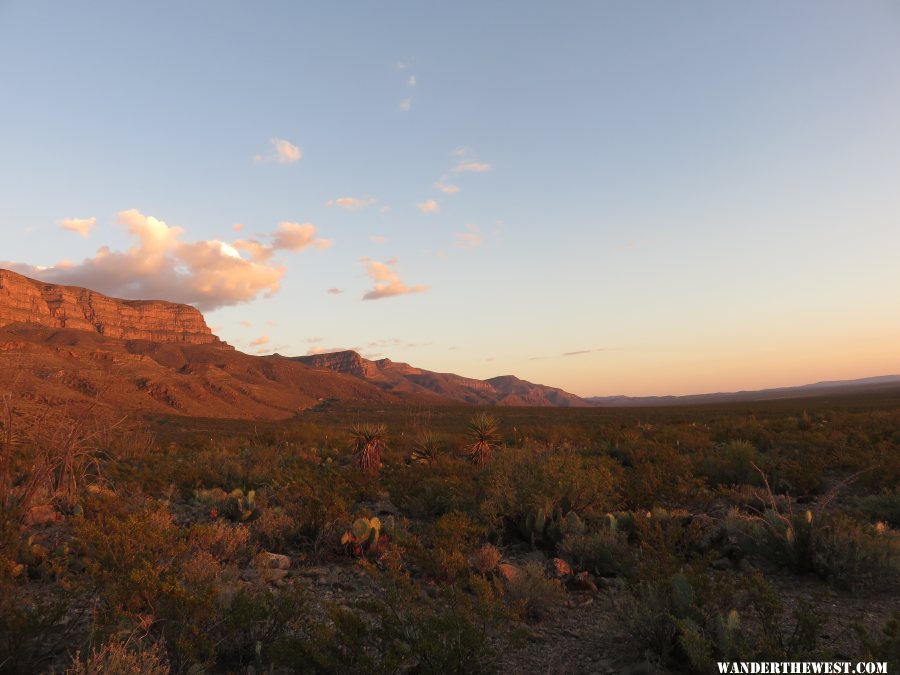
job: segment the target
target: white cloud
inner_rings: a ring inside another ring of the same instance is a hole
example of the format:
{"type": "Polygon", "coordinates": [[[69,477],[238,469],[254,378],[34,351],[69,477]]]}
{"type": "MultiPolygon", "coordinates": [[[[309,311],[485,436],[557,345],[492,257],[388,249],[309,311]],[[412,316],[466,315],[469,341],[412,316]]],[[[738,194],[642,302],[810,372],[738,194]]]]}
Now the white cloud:
{"type": "Polygon", "coordinates": [[[75,232],[86,238],[89,234],[90,230],[96,225],[96,220],[95,216],[90,218],[68,218],[58,221],[58,225],[63,229],[75,232]]]}
{"type": "Polygon", "coordinates": [[[349,210],[360,210],[377,202],[376,198],[370,197],[357,198],[355,197],[342,197],[330,200],[326,204],[330,207],[335,206],[349,210]]]}
{"type": "Polygon", "coordinates": [[[302,155],[301,149],[296,145],[287,140],[278,138],[271,138],[272,151],[266,155],[259,154],[253,157],[255,162],[261,162],[270,161],[285,164],[291,164],[300,160],[302,155]]]}
{"type": "Polygon", "coordinates": [[[381,244],[386,242],[387,238],[383,236],[379,235],[374,235],[369,238],[373,243],[381,244]]]}
{"type": "Polygon", "coordinates": [[[405,112],[410,110],[412,106],[412,97],[409,97],[402,100],[399,105],[400,110],[405,112]]]}
{"type": "Polygon", "coordinates": [[[363,296],[363,300],[374,300],[399,295],[424,292],[428,290],[428,286],[421,285],[409,286],[400,279],[398,273],[390,267],[398,262],[392,259],[385,262],[376,261],[364,256],[361,261],[366,267],[367,274],[374,280],[374,288],[363,296]]]}
{"type": "Polygon", "coordinates": [[[192,304],[205,311],[252,301],[261,293],[270,296],[277,292],[286,267],[267,262],[277,250],[297,252],[309,247],[324,248],[331,244],[328,240],[316,238],[314,225],[282,222],[276,231],[264,236],[271,244],[263,244],[255,240],[229,243],[215,239],[188,242],[182,239],[184,230],[134,209],[119,212],[117,222],[127,227],[135,242],[128,250],[115,251],[106,246],[99,248],[94,256],[77,263],[64,261],[53,266],[41,267],[4,261],[0,265],[48,282],[87,287],[112,296],[137,299],[157,299],[192,304]],[[249,260],[241,256],[241,249],[251,255],[249,260]]]}
{"type": "Polygon", "coordinates": [[[416,86],[417,84],[417,80],[415,75],[410,75],[408,79],[407,80],[407,85],[412,88],[416,86]]]}
{"type": "Polygon", "coordinates": [[[474,161],[464,161],[459,163],[453,168],[453,172],[457,173],[466,172],[480,173],[490,171],[492,168],[490,164],[474,161]]]}
{"type": "Polygon", "coordinates": [[[252,322],[248,320],[243,320],[239,322],[242,327],[248,328],[252,327],[252,322]]]}
{"type": "Polygon", "coordinates": [[[439,210],[439,206],[437,202],[433,199],[429,199],[424,202],[417,204],[417,208],[423,213],[435,213],[439,210]]]}
{"type": "Polygon", "coordinates": [[[459,192],[459,187],[455,185],[440,181],[435,183],[435,187],[442,192],[446,194],[454,194],[459,192]]]}

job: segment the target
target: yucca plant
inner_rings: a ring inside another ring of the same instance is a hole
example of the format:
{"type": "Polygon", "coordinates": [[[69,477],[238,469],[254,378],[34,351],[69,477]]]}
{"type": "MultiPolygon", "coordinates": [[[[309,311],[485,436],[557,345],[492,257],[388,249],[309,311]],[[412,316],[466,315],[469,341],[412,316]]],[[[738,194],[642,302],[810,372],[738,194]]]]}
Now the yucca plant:
{"type": "Polygon", "coordinates": [[[354,427],[351,434],[357,466],[367,471],[377,471],[381,464],[381,456],[386,447],[386,427],[382,424],[361,424],[354,427]]]}
{"type": "Polygon", "coordinates": [[[438,435],[431,431],[424,431],[415,442],[411,458],[414,461],[426,464],[431,464],[435,462],[442,450],[442,444],[438,435]]]}
{"type": "Polygon", "coordinates": [[[469,435],[472,441],[466,448],[471,461],[476,464],[481,464],[487,461],[495,449],[499,447],[500,441],[496,419],[487,413],[480,412],[473,416],[469,429],[469,435]]]}

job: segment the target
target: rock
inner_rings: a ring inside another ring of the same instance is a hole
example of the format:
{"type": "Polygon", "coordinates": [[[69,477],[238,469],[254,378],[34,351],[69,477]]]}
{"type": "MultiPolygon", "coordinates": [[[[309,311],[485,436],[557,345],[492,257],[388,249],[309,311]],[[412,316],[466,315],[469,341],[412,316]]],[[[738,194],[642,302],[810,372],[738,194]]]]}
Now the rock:
{"type": "Polygon", "coordinates": [[[54,506],[47,504],[31,507],[25,515],[24,520],[25,527],[34,526],[41,526],[51,524],[63,519],[62,516],[57,512],[54,506]]]}
{"type": "Polygon", "coordinates": [[[288,574],[288,570],[282,569],[246,569],[240,572],[240,578],[245,581],[259,581],[273,583],[283,580],[288,574]]]}
{"type": "Polygon", "coordinates": [[[307,567],[296,570],[298,575],[309,578],[316,578],[329,575],[330,571],[327,567],[307,567]]]}
{"type": "Polygon", "coordinates": [[[587,572],[581,572],[568,581],[566,585],[571,591],[578,592],[597,592],[597,586],[591,575],[587,572]]]}
{"type": "Polygon", "coordinates": [[[718,570],[727,570],[732,568],[732,563],[730,559],[726,557],[724,557],[716,560],[711,563],[711,568],[718,570]]]}
{"type": "Polygon", "coordinates": [[[140,301],[115,299],[87,289],[41,282],[8,270],[0,270],[0,327],[19,322],[33,323],[53,328],[67,328],[94,332],[108,337],[132,340],[225,345],[211,332],[199,310],[192,306],[162,301],[140,301]]]}
{"type": "Polygon", "coordinates": [[[573,571],[570,565],[564,560],[560,558],[552,558],[549,563],[549,575],[553,578],[565,578],[573,575],[573,571]]]}
{"type": "Polygon", "coordinates": [[[497,566],[497,572],[504,581],[508,583],[515,583],[522,579],[522,572],[518,567],[510,563],[502,562],[497,566]]]}
{"type": "Polygon", "coordinates": [[[289,556],[264,551],[255,556],[251,563],[251,567],[257,569],[265,569],[288,570],[291,565],[289,556]]]}
{"type": "Polygon", "coordinates": [[[740,571],[749,574],[755,573],[756,569],[746,558],[742,558],[738,561],[737,566],[740,571]]]}

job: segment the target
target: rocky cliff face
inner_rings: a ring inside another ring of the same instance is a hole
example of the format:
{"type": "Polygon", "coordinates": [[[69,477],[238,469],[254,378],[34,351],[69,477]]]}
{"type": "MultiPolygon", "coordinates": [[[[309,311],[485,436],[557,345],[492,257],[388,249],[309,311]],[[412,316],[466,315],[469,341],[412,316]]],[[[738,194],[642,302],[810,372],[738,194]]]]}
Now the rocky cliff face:
{"type": "Polygon", "coordinates": [[[161,301],[134,301],[114,299],[87,289],[44,283],[7,270],[0,270],[0,327],[19,322],[31,323],[54,328],[64,328],[95,332],[107,337],[193,344],[224,344],[211,332],[199,310],[191,306],[161,301]]]}

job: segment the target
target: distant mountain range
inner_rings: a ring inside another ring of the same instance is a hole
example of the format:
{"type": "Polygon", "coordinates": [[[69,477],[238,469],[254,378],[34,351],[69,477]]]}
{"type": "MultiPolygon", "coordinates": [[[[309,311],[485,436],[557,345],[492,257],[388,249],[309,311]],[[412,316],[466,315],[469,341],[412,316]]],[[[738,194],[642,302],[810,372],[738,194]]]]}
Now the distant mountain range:
{"type": "Polygon", "coordinates": [[[804,385],[750,391],[726,392],[679,396],[656,396],[640,397],[618,396],[590,397],[583,399],[591,405],[602,407],[623,407],[681,405],[697,405],[711,403],[746,402],[782,399],[792,399],[871,392],[900,389],[900,375],[888,375],[850,380],[826,381],[804,385]]]}
{"type": "Polygon", "coordinates": [[[395,362],[388,359],[368,360],[352,350],[310,356],[294,357],[295,360],[317,369],[352,375],[373,384],[386,391],[432,398],[436,396],[449,401],[477,405],[585,407],[591,403],[561,389],[533,383],[508,375],[482,380],[468,378],[451,373],[439,373],[414,367],[408,364],[395,362]]]}
{"type": "Polygon", "coordinates": [[[131,411],[203,417],[281,419],[328,401],[349,401],[373,405],[396,403],[459,404],[490,406],[611,407],[680,405],[794,398],[900,388],[899,375],[763,390],[683,396],[636,397],[618,396],[583,398],[554,387],[532,383],[510,375],[480,380],[449,373],[438,373],[388,359],[370,360],[353,351],[294,357],[278,355],[258,356],[241,353],[211,333],[201,313],[193,307],[162,301],[130,301],[111,298],[91,290],[44,283],[0,269],[0,389],[16,391],[35,403],[52,405],[100,403],[112,411],[131,411]]]}

